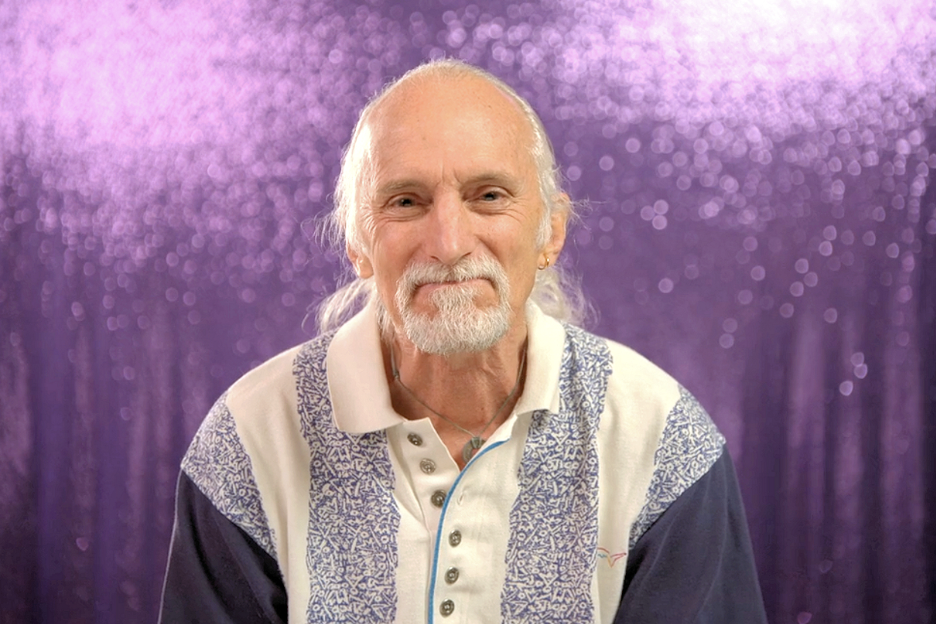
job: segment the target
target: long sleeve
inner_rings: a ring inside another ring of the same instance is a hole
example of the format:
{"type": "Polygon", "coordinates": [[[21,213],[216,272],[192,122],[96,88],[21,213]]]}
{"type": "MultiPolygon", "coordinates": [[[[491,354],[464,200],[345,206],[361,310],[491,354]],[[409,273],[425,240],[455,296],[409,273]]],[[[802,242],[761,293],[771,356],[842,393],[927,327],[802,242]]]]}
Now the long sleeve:
{"type": "Polygon", "coordinates": [[[193,623],[230,624],[260,624],[285,623],[287,619],[287,597],[277,562],[245,532],[225,517],[183,472],[180,476],[177,490],[176,515],[162,600],[160,624],[193,623]]]}
{"type": "Polygon", "coordinates": [[[639,539],[630,555],[626,569],[623,595],[614,624],[759,624],[767,622],[737,480],[727,449],[702,477],[678,497],[639,539]]]}

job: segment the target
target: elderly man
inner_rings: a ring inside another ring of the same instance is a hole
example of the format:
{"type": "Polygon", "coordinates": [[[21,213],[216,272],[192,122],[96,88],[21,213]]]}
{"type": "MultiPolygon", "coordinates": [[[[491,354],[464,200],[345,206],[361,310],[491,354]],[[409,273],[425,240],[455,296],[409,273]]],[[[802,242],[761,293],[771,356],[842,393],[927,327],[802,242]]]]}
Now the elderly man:
{"type": "Polygon", "coordinates": [[[670,377],[633,351],[555,319],[574,318],[576,305],[556,268],[570,211],[542,124],[528,104],[501,81],[471,66],[446,60],[421,66],[388,87],[363,110],[343,162],[333,219],[358,279],[334,295],[321,312],[323,335],[273,359],[242,378],[215,404],[184,458],[161,622],[518,622],[757,623],[765,620],[736,480],[722,437],[698,403],[670,377]]]}

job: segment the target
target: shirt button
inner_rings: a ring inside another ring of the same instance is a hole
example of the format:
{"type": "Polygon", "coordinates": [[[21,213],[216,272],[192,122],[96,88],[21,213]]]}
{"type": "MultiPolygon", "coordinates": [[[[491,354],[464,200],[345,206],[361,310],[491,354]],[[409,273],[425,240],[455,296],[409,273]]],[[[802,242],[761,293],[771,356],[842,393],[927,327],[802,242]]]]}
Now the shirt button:
{"type": "Polygon", "coordinates": [[[452,614],[454,610],[454,602],[451,600],[444,600],[440,605],[440,612],[442,616],[448,616],[452,614]]]}
{"type": "Polygon", "coordinates": [[[456,567],[452,567],[445,571],[445,576],[444,576],[446,583],[451,584],[455,583],[459,576],[459,571],[456,567]]]}
{"type": "Polygon", "coordinates": [[[415,446],[422,446],[423,440],[421,436],[415,433],[410,433],[407,437],[408,441],[415,446]]]}
{"type": "Polygon", "coordinates": [[[441,508],[445,501],[446,496],[446,492],[441,490],[437,490],[432,494],[431,499],[432,504],[437,507],[441,508]]]}
{"type": "Polygon", "coordinates": [[[451,532],[448,539],[451,546],[457,546],[461,543],[462,537],[460,531],[456,530],[451,532]]]}
{"type": "Polygon", "coordinates": [[[431,474],[435,472],[436,468],[435,462],[430,459],[422,459],[420,462],[420,469],[426,474],[431,474]]]}

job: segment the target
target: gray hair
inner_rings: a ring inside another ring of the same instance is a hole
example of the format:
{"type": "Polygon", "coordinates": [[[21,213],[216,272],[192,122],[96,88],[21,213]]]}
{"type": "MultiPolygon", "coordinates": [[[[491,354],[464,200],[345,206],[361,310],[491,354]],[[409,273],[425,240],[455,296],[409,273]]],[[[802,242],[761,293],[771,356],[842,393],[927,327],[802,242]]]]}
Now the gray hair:
{"type": "MultiPolygon", "coordinates": [[[[324,239],[333,246],[340,258],[345,255],[345,245],[356,251],[364,251],[357,212],[363,203],[359,190],[365,185],[368,145],[361,145],[360,136],[370,114],[401,84],[411,79],[441,77],[476,77],[488,81],[509,97],[519,106],[533,133],[531,152],[537,172],[539,190],[546,209],[539,227],[537,244],[542,246],[549,240],[552,213],[566,209],[573,217],[573,207],[562,192],[560,171],[557,166],[553,149],[542,122],[530,104],[508,85],[483,69],[453,59],[429,61],[413,69],[389,84],[369,101],[361,112],[343,156],[335,191],[335,207],[328,215],[324,224],[324,239]]],[[[588,313],[588,306],[579,284],[560,266],[554,265],[538,271],[530,298],[547,314],[563,321],[579,325],[588,313]]],[[[322,301],[318,308],[317,317],[319,331],[323,333],[339,327],[376,295],[373,278],[363,279],[356,276],[322,301]]]]}

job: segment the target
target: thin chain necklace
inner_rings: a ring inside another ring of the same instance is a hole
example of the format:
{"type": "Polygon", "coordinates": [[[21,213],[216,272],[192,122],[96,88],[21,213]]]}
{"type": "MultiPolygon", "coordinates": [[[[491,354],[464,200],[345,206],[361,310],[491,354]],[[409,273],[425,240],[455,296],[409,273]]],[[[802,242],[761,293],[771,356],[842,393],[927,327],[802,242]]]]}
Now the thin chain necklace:
{"type": "Polygon", "coordinates": [[[395,359],[395,354],[392,341],[390,345],[391,368],[394,381],[414,400],[438,417],[464,433],[472,437],[464,446],[462,450],[463,458],[466,464],[483,445],[487,441],[481,436],[501,414],[504,409],[516,395],[525,371],[526,349],[524,348],[521,358],[515,385],[509,394],[502,403],[494,415],[479,432],[475,434],[449,419],[425,403],[410,389],[401,381],[395,359]]]}

